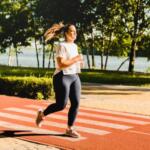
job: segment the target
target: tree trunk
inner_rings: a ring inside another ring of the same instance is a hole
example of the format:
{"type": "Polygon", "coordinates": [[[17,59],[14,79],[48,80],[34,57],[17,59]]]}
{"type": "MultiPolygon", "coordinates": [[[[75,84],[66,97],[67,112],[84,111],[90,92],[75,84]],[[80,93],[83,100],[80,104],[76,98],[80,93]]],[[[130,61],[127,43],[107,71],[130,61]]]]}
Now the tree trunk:
{"type": "Polygon", "coordinates": [[[51,49],[49,55],[48,69],[49,67],[50,69],[50,62],[53,51],[54,43],[54,41],[51,45],[51,49]]]}
{"type": "Polygon", "coordinates": [[[86,55],[88,67],[88,69],[91,69],[90,60],[89,55],[89,51],[87,47],[86,51],[86,55]]]}
{"type": "Polygon", "coordinates": [[[86,42],[84,35],[83,34],[83,38],[86,49],[86,55],[88,68],[89,70],[91,68],[90,63],[89,52],[86,42]]]}
{"type": "Polygon", "coordinates": [[[104,70],[106,70],[108,61],[109,53],[110,49],[109,51],[112,40],[112,32],[110,32],[109,41],[109,42],[106,52],[106,58],[105,63],[104,70]]]}
{"type": "Polygon", "coordinates": [[[137,4],[136,2],[137,6],[136,9],[133,13],[134,19],[134,29],[132,37],[131,35],[132,39],[131,47],[130,54],[130,58],[128,71],[133,73],[134,71],[134,67],[136,52],[136,41],[138,33],[137,34],[138,30],[138,25],[139,15],[140,7],[139,9],[140,5],[140,2],[142,1],[138,0],[137,4]]]}
{"type": "Polygon", "coordinates": [[[136,53],[135,52],[135,47],[136,43],[134,39],[132,41],[130,55],[129,63],[129,67],[128,71],[130,72],[134,72],[134,68],[135,58],[136,53]]]}
{"type": "Polygon", "coordinates": [[[37,64],[38,69],[40,67],[39,60],[39,55],[37,46],[36,39],[35,37],[35,48],[36,52],[37,64]]]}
{"type": "Polygon", "coordinates": [[[11,53],[12,50],[10,46],[9,48],[8,61],[8,66],[11,66],[12,64],[12,51],[11,53]]]}
{"type": "Polygon", "coordinates": [[[92,68],[95,68],[95,59],[94,54],[95,56],[94,51],[94,35],[92,31],[91,35],[92,39],[91,43],[92,55],[92,68]]]}
{"type": "Polygon", "coordinates": [[[125,62],[129,60],[129,58],[128,58],[124,60],[120,65],[117,70],[118,72],[122,66],[123,66],[125,62]]]}
{"type": "Polygon", "coordinates": [[[42,67],[45,68],[45,45],[44,38],[42,36],[42,40],[43,50],[43,60],[42,67]]]}
{"type": "Polygon", "coordinates": [[[51,65],[51,61],[52,51],[50,51],[49,56],[48,67],[49,69],[51,65]]]}
{"type": "Polygon", "coordinates": [[[19,66],[18,53],[17,48],[15,48],[16,58],[16,62],[17,68],[19,66]]]}
{"type": "Polygon", "coordinates": [[[53,57],[53,66],[55,69],[55,55],[54,51],[52,51],[53,57]]]}
{"type": "Polygon", "coordinates": [[[108,49],[107,51],[106,57],[105,61],[104,70],[106,70],[108,61],[109,53],[108,49]]]}
{"type": "Polygon", "coordinates": [[[100,54],[101,60],[101,70],[105,69],[104,68],[103,60],[104,56],[104,44],[103,31],[102,34],[102,49],[100,54]]]}
{"type": "Polygon", "coordinates": [[[100,55],[101,57],[101,70],[105,69],[104,68],[103,62],[104,52],[102,51],[100,55]]]}

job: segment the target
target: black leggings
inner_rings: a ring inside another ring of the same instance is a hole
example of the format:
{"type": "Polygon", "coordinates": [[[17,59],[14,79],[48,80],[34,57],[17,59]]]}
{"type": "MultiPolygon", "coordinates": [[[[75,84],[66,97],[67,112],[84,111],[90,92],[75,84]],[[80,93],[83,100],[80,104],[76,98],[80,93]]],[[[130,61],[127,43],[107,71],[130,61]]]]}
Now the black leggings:
{"type": "Polygon", "coordinates": [[[48,106],[44,111],[44,116],[45,116],[54,112],[56,112],[64,109],[66,106],[68,99],[70,99],[71,104],[68,115],[68,126],[72,126],[74,123],[77,115],[80,99],[81,88],[81,84],[79,76],[77,74],[69,75],[63,75],[63,73],[62,71],[53,76],[53,81],[54,89],[56,101],[56,103],[54,103],[48,106]]]}

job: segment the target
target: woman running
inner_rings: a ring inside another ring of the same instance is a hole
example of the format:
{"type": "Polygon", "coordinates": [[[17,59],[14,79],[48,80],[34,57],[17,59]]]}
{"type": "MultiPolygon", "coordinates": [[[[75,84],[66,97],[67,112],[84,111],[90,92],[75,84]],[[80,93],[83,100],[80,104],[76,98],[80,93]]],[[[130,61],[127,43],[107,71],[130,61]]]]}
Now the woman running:
{"type": "Polygon", "coordinates": [[[73,42],[75,41],[77,36],[76,27],[72,24],[64,25],[61,23],[58,24],[54,24],[50,29],[49,28],[45,34],[46,41],[50,40],[59,34],[63,32],[64,38],[65,38],[64,42],[61,42],[56,50],[56,69],[54,73],[53,79],[53,83],[55,95],[56,102],[52,104],[51,104],[44,110],[39,110],[37,116],[36,121],[36,125],[40,127],[42,122],[44,119],[44,117],[52,113],[63,110],[66,107],[68,99],[70,99],[70,106],[68,114],[68,125],[66,131],[66,135],[72,137],[76,138],[80,137],[80,135],[74,128],[75,119],[76,119],[79,107],[81,88],[81,83],[78,74],[81,71],[80,66],[83,60],[82,54],[78,54],[78,52],[77,45],[73,42]]]}

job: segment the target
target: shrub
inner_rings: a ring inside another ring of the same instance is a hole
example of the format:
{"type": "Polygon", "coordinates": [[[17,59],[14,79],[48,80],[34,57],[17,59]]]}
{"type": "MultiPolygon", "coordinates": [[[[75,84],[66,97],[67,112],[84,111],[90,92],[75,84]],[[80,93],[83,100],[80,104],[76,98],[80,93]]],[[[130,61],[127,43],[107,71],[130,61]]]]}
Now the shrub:
{"type": "Polygon", "coordinates": [[[33,99],[37,98],[39,92],[40,93],[44,96],[41,98],[47,99],[51,96],[52,92],[52,82],[51,78],[47,78],[41,77],[42,78],[32,77],[0,77],[0,92],[1,94],[12,95],[23,97],[33,98],[33,99]]]}
{"type": "Polygon", "coordinates": [[[139,85],[150,84],[150,76],[145,74],[146,75],[140,74],[132,74],[128,73],[114,72],[108,72],[110,71],[101,72],[103,71],[99,72],[87,72],[85,71],[81,73],[80,76],[82,82],[100,83],[105,84],[115,84],[132,85],[139,85]]]}
{"type": "Polygon", "coordinates": [[[36,99],[40,100],[44,98],[43,94],[41,92],[37,92],[37,98],[36,99]]]}

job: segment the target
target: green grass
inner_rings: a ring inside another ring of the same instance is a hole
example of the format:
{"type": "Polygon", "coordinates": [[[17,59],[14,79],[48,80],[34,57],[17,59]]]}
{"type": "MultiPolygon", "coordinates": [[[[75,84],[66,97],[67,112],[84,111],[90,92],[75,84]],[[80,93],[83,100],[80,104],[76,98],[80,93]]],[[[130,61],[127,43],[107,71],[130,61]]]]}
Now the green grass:
{"type": "Polygon", "coordinates": [[[0,66],[0,76],[29,76],[44,77],[51,77],[53,73],[54,69],[39,69],[35,68],[21,67],[14,67],[4,66],[0,66]]]}
{"type": "Polygon", "coordinates": [[[100,72],[83,72],[80,76],[82,81],[85,82],[99,83],[106,84],[113,84],[130,85],[141,85],[150,84],[150,77],[149,75],[139,74],[133,74],[118,72],[111,72],[107,71],[103,72],[98,71],[100,72]]]}
{"type": "MultiPolygon", "coordinates": [[[[131,73],[125,72],[109,71],[93,70],[83,69],[81,74],[80,75],[81,81],[84,82],[98,83],[107,84],[115,84],[128,85],[149,86],[150,84],[150,74],[146,73],[131,73]]],[[[16,67],[0,66],[0,76],[28,76],[45,77],[49,78],[53,76],[54,69],[42,69],[32,68],[20,67],[16,67]]]]}

